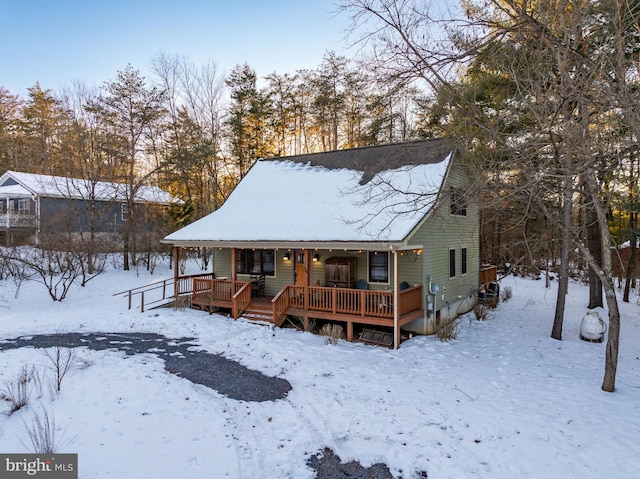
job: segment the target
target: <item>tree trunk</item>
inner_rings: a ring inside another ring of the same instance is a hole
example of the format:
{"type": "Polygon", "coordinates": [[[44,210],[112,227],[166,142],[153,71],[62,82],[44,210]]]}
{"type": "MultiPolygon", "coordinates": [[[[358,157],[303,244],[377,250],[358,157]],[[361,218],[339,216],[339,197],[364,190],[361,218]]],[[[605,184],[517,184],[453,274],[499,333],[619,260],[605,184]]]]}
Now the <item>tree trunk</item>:
{"type": "Polygon", "coordinates": [[[623,297],[623,302],[630,302],[630,293],[632,280],[635,276],[635,259],[637,250],[636,245],[637,238],[634,234],[630,244],[630,253],[629,258],[626,269],[625,282],[623,297]]]}
{"type": "Polygon", "coordinates": [[[614,392],[617,368],[620,328],[620,315],[614,285],[611,276],[608,276],[603,283],[609,315],[608,337],[606,346],[605,373],[602,385],[602,389],[607,392],[614,392]]]}
{"type": "Polygon", "coordinates": [[[572,195],[570,179],[566,179],[563,186],[563,203],[562,220],[563,228],[562,232],[561,261],[558,281],[559,281],[556,306],[551,337],[558,340],[562,340],[562,334],[563,322],[567,290],[568,292],[569,254],[570,232],[572,213],[572,195]]]}
{"type": "MultiPolygon", "coordinates": [[[[602,252],[599,227],[597,215],[592,206],[587,206],[587,239],[588,247],[599,266],[602,264],[602,252]]],[[[591,309],[603,306],[602,283],[593,267],[589,265],[588,269],[589,291],[589,303],[587,308],[591,309]]]]}
{"type": "Polygon", "coordinates": [[[130,268],[129,263],[129,249],[130,251],[129,242],[129,236],[128,232],[124,232],[123,245],[123,270],[128,271],[129,271],[130,268]]]}
{"type": "MultiPolygon", "coordinates": [[[[584,255],[597,272],[602,282],[607,306],[609,323],[608,328],[608,337],[606,347],[605,372],[601,389],[607,392],[614,392],[617,368],[620,328],[620,313],[613,279],[611,254],[603,254],[600,259],[602,264],[601,269],[596,266],[596,259],[587,250],[584,255]]],[[[598,192],[598,184],[593,171],[587,178],[586,185],[587,193],[592,204],[593,211],[597,214],[600,234],[600,243],[603,251],[610,252],[611,248],[611,240],[608,228],[608,220],[605,207],[601,202],[598,192]]]]}

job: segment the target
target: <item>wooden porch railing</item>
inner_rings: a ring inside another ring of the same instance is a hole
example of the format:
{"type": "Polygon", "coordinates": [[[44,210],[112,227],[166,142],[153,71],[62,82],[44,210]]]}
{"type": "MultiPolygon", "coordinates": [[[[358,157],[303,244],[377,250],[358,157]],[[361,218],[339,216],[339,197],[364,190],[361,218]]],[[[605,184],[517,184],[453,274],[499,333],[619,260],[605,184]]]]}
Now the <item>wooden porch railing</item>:
{"type": "MultiPolygon", "coordinates": [[[[377,324],[386,324],[387,320],[392,321],[394,317],[393,299],[395,294],[391,291],[373,290],[361,290],[345,288],[286,285],[271,301],[272,316],[275,324],[281,325],[290,312],[298,313],[302,312],[312,317],[315,312],[319,318],[324,318],[366,323],[373,320],[377,324]]],[[[251,282],[203,277],[192,277],[192,304],[204,307],[221,307],[230,309],[235,320],[251,305],[251,282]]],[[[422,286],[416,286],[399,291],[399,318],[422,310],[422,286]]]]}
{"type": "MultiPolygon", "coordinates": [[[[393,319],[393,291],[361,290],[343,288],[300,286],[290,285],[285,287],[273,301],[274,315],[275,319],[285,314],[288,308],[303,310],[309,312],[320,312],[351,315],[365,317],[375,317],[393,319]]],[[[402,315],[422,308],[421,297],[422,286],[415,286],[399,292],[399,314],[402,315]]]]}
{"type": "Polygon", "coordinates": [[[400,301],[399,302],[399,314],[401,317],[406,314],[420,309],[422,308],[422,286],[416,286],[405,289],[399,292],[400,301]]]}
{"type": "Polygon", "coordinates": [[[203,274],[179,277],[177,281],[174,286],[175,290],[175,295],[178,296],[185,294],[192,293],[193,291],[193,283],[194,279],[214,279],[214,273],[201,273],[203,274]]]}
{"type": "Polygon", "coordinates": [[[231,308],[235,319],[245,310],[251,299],[251,283],[244,281],[236,281],[211,278],[199,278],[195,277],[193,280],[191,303],[209,306],[227,307],[231,308]]]}

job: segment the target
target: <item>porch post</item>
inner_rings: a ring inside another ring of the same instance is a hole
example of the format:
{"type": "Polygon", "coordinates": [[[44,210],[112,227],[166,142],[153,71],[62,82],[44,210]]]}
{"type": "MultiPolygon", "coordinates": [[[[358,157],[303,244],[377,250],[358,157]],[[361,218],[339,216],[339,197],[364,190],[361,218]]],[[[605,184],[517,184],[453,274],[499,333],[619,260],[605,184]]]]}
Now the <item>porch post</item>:
{"type": "Polygon", "coordinates": [[[393,301],[394,329],[394,349],[398,349],[400,342],[399,315],[399,266],[397,250],[393,249],[394,273],[393,301]]]}
{"type": "Polygon", "coordinates": [[[180,246],[174,246],[173,249],[174,284],[174,299],[177,299],[179,292],[179,270],[180,250],[180,246]]]}
{"type": "Polygon", "coordinates": [[[231,279],[234,283],[237,279],[237,248],[233,247],[234,248],[231,248],[231,279]]]}

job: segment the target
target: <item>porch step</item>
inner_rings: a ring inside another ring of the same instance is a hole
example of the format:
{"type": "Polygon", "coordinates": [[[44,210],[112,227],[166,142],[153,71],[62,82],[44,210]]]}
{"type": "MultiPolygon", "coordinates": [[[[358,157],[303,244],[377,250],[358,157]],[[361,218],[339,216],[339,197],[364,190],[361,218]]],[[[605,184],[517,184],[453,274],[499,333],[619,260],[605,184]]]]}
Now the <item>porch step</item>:
{"type": "Polygon", "coordinates": [[[259,322],[274,323],[273,318],[272,316],[262,315],[250,314],[245,312],[241,317],[249,320],[259,322]]]}
{"type": "Polygon", "coordinates": [[[255,321],[274,323],[272,311],[270,304],[266,305],[252,303],[252,304],[248,306],[244,313],[243,312],[242,317],[255,321]]]}

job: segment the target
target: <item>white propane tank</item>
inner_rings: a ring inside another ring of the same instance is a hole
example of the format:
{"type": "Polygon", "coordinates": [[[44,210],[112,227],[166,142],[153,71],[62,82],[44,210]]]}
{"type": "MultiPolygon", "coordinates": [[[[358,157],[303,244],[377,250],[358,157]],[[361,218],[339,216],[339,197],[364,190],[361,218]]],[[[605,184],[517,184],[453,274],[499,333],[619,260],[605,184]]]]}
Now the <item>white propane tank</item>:
{"type": "Polygon", "coordinates": [[[604,334],[606,331],[607,327],[606,323],[602,319],[597,311],[588,311],[582,319],[580,330],[580,339],[592,342],[602,342],[604,338],[604,334]]]}

